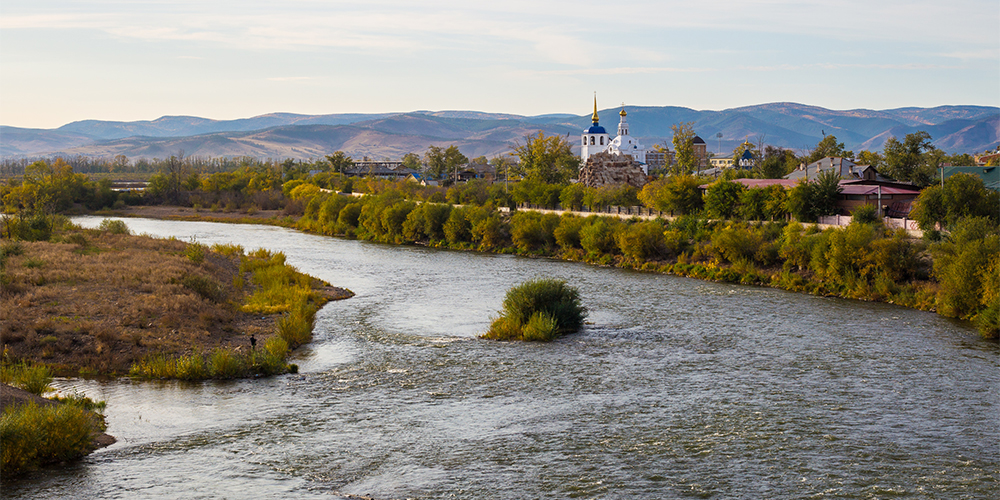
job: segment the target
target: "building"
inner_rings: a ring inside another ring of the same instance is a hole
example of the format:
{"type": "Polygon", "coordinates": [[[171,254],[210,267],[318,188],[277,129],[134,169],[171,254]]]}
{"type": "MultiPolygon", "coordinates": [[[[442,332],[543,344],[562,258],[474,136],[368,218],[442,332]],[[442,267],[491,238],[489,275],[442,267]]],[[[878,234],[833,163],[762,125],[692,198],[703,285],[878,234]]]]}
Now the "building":
{"type": "Polygon", "coordinates": [[[709,164],[711,168],[715,168],[722,169],[730,167],[733,165],[733,159],[730,155],[729,157],[714,157],[709,160],[709,164]]]}
{"type": "Polygon", "coordinates": [[[592,126],[584,130],[582,136],[581,160],[585,162],[594,154],[605,151],[609,141],[607,132],[605,128],[599,124],[599,119],[597,111],[596,94],[594,100],[594,108],[592,118],[592,126]]]}
{"type": "Polygon", "coordinates": [[[591,126],[583,131],[581,138],[581,160],[584,164],[594,155],[598,153],[608,153],[612,155],[627,155],[639,164],[644,174],[648,175],[650,167],[666,166],[666,153],[646,150],[630,133],[630,128],[627,119],[627,112],[622,108],[619,114],[620,118],[616,137],[611,139],[605,128],[599,124],[596,99],[595,95],[591,126]],[[653,165],[648,161],[651,156],[655,158],[653,165]]]}
{"type": "Polygon", "coordinates": [[[693,152],[697,160],[696,170],[699,171],[706,170],[709,166],[707,149],[707,145],[703,139],[696,135],[692,140],[693,152]]]}

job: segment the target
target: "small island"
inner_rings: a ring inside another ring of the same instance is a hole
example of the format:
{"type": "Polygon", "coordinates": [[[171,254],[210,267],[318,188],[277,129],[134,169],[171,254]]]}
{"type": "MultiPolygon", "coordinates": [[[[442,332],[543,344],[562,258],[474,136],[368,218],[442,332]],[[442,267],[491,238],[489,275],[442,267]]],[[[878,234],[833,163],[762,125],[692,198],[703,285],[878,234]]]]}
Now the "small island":
{"type": "Polygon", "coordinates": [[[539,279],[526,282],[512,288],[506,294],[501,315],[493,321],[488,332],[480,338],[496,340],[551,341],[562,335],[579,331],[586,316],[586,308],[581,305],[578,289],[567,285],[565,281],[552,279],[539,279]]]}

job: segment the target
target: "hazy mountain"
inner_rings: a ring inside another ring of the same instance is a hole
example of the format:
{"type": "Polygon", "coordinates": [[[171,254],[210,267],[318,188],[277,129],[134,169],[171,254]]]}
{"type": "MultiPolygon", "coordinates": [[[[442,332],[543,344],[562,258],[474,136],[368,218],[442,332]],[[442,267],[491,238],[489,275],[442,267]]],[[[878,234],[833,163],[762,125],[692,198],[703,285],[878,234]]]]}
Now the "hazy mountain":
{"type": "MultiPolygon", "coordinates": [[[[53,130],[0,127],[0,155],[7,157],[74,155],[105,157],[121,154],[131,157],[165,157],[179,153],[197,156],[248,156],[278,158],[318,158],[340,149],[353,157],[398,158],[409,152],[421,154],[431,145],[444,146],[455,144],[468,156],[504,154],[514,142],[538,131],[566,136],[576,148],[580,132],[591,124],[591,112],[581,115],[557,114],[529,116],[471,111],[419,111],[408,113],[309,115],[275,113],[237,120],[215,120],[184,116],[167,116],[151,121],[121,122],[89,120],[74,122],[53,130]]],[[[885,140],[921,130],[929,132],[936,146],[949,152],[977,152],[996,147],[1000,138],[1000,108],[979,106],[948,106],[883,110],[833,110],[794,103],[774,103],[715,111],[701,111],[680,107],[625,106],[631,132],[648,147],[658,143],[670,143],[672,125],[693,121],[695,132],[706,141],[709,151],[726,155],[744,140],[766,143],[805,152],[830,133],[852,150],[881,150],[885,140]]],[[[621,107],[599,110],[600,122],[613,137],[616,131],[621,107]]]]}

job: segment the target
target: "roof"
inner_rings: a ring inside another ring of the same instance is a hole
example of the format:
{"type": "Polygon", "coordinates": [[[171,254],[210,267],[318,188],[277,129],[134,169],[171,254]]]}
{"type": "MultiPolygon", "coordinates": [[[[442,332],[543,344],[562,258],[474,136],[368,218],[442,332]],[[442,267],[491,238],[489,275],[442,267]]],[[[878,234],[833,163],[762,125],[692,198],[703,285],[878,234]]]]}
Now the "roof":
{"type": "Polygon", "coordinates": [[[841,194],[848,195],[875,195],[880,192],[884,195],[919,195],[921,191],[908,189],[875,185],[871,185],[849,184],[841,183],[841,194]]]}
{"type": "Polygon", "coordinates": [[[950,166],[948,167],[943,167],[943,176],[945,179],[957,173],[966,173],[975,175],[981,178],[986,188],[996,191],[1000,191],[1000,167],[978,166],[950,166]]]}
{"type": "Polygon", "coordinates": [[[754,179],[745,178],[741,179],[734,179],[734,182],[737,182],[749,188],[765,188],[774,185],[779,185],[788,188],[794,187],[797,183],[797,181],[788,179],[754,179]]]}
{"type": "Polygon", "coordinates": [[[834,170],[838,171],[839,176],[843,178],[851,178],[858,179],[862,178],[862,172],[871,167],[867,165],[859,165],[849,159],[841,157],[824,157],[817,161],[809,164],[802,169],[796,169],[784,177],[787,179],[797,179],[805,177],[812,179],[816,178],[820,172],[834,170]]]}
{"type": "Polygon", "coordinates": [[[692,141],[694,145],[695,144],[705,144],[705,141],[701,138],[699,136],[695,135],[692,141]]]}
{"type": "Polygon", "coordinates": [[[606,129],[598,124],[595,124],[590,127],[583,132],[589,134],[607,134],[606,129]]]}

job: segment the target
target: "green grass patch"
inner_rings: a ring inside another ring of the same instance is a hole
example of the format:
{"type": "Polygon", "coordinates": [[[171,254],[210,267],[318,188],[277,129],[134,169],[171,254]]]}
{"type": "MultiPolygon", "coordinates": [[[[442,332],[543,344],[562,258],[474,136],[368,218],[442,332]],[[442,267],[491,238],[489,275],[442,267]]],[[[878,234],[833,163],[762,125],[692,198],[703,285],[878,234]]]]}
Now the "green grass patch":
{"type": "Polygon", "coordinates": [[[37,395],[41,395],[51,390],[51,384],[53,380],[53,376],[48,367],[41,363],[13,362],[5,360],[0,365],[0,382],[17,387],[37,395]]]}

